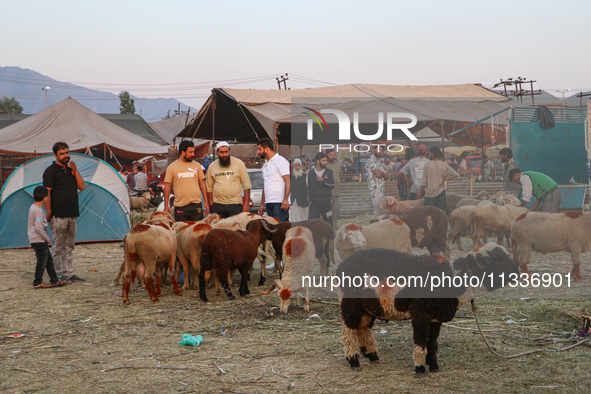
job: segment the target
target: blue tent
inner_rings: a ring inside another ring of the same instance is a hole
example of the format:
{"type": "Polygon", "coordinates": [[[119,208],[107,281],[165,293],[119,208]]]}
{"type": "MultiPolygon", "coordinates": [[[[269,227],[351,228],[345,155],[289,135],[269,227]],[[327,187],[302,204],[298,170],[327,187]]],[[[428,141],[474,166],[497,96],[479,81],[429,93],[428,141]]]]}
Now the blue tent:
{"type": "MultiPolygon", "coordinates": [[[[76,153],[71,153],[71,158],[75,163],[86,184],[85,191],[79,191],[79,204],[80,216],[77,222],[77,231],[76,242],[113,241],[122,240],[130,228],[130,207],[128,190],[126,184],[116,170],[104,161],[88,155],[76,153]]],[[[0,192],[0,249],[16,248],[29,246],[27,231],[27,223],[29,207],[34,203],[33,192],[35,187],[42,184],[42,177],[45,170],[55,159],[53,155],[46,155],[31,160],[18,167],[11,175],[0,192]]]]}

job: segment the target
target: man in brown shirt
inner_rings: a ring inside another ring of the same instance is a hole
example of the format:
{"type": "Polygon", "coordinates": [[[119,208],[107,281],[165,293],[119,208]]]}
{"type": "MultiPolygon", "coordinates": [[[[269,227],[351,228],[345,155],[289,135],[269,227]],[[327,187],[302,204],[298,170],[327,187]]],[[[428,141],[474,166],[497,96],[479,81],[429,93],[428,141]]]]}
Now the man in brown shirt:
{"type": "Polygon", "coordinates": [[[170,212],[169,199],[172,187],[174,191],[175,221],[181,221],[189,220],[196,221],[202,220],[208,212],[209,208],[205,183],[205,177],[200,163],[193,161],[195,155],[193,142],[185,140],[180,143],[179,148],[179,159],[168,166],[165,176],[165,187],[164,196],[165,212],[170,212]],[[201,206],[201,194],[203,197],[203,209],[201,206]]]}

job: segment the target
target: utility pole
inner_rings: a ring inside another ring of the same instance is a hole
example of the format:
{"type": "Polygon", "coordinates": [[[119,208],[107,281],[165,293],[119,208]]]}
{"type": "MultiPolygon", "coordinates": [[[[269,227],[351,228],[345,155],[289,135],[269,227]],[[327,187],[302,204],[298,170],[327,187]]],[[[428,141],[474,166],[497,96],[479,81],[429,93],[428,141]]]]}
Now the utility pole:
{"type": "Polygon", "coordinates": [[[583,98],[583,97],[590,96],[591,96],[591,94],[590,92],[586,93],[583,93],[582,91],[575,96],[576,97],[580,97],[580,106],[583,106],[582,102],[583,98]]]}
{"type": "Polygon", "coordinates": [[[45,96],[46,108],[48,107],[47,94],[48,90],[50,90],[50,87],[47,86],[40,89],[45,92],[45,96]]]}
{"type": "Polygon", "coordinates": [[[283,81],[284,86],[284,90],[288,90],[286,86],[286,82],[289,78],[288,77],[288,73],[285,73],[285,75],[282,75],[278,78],[276,78],[279,90],[281,90],[281,84],[283,81]]]}
{"type": "Polygon", "coordinates": [[[533,87],[533,83],[538,81],[532,80],[527,81],[525,77],[518,77],[517,79],[509,78],[505,80],[501,79],[500,82],[494,85],[493,89],[497,87],[502,85],[504,89],[504,95],[508,97],[510,95],[518,98],[516,100],[523,102],[523,96],[527,96],[530,95],[532,100],[532,105],[535,105],[534,96],[542,93],[540,89],[536,91],[533,87]],[[530,90],[524,90],[522,87],[523,84],[527,84],[530,83],[530,90]],[[507,86],[515,86],[515,90],[507,92],[507,86]]]}

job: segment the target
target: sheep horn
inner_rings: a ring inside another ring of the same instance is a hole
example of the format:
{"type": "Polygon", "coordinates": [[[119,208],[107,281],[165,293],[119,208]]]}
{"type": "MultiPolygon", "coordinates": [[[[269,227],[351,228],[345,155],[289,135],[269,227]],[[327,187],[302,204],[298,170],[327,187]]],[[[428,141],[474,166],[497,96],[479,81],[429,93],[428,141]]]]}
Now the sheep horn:
{"type": "Polygon", "coordinates": [[[282,282],[278,279],[276,279],[268,290],[264,291],[259,290],[260,293],[264,295],[268,295],[269,294],[277,287],[280,291],[284,289],[285,287],[282,282]]]}
{"type": "Polygon", "coordinates": [[[276,233],[278,230],[278,228],[276,228],[273,230],[271,230],[268,226],[268,224],[265,219],[261,219],[261,223],[265,230],[271,233],[276,233]]]}

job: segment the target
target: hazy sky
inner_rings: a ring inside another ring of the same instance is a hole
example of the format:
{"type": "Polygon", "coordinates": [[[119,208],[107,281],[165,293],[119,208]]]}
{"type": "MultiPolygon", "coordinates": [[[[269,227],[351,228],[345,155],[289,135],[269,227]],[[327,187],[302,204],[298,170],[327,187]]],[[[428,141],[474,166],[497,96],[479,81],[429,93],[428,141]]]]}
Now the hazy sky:
{"type": "Polygon", "coordinates": [[[79,83],[86,87],[116,92],[127,90],[140,97],[173,97],[198,108],[213,87],[231,86],[245,88],[276,89],[275,77],[286,72],[295,75],[287,84],[293,88],[312,87],[316,85],[296,81],[296,75],[332,83],[375,83],[403,85],[477,83],[491,86],[501,78],[522,76],[537,80],[536,88],[555,89],[591,90],[591,51],[589,27],[591,1],[434,1],[299,1],[295,2],[263,1],[106,1],[88,2],[70,0],[34,1],[4,1],[0,7],[0,17],[4,39],[0,47],[0,65],[29,68],[61,81],[79,83]],[[266,77],[237,85],[222,81],[256,78],[266,77]]]}

